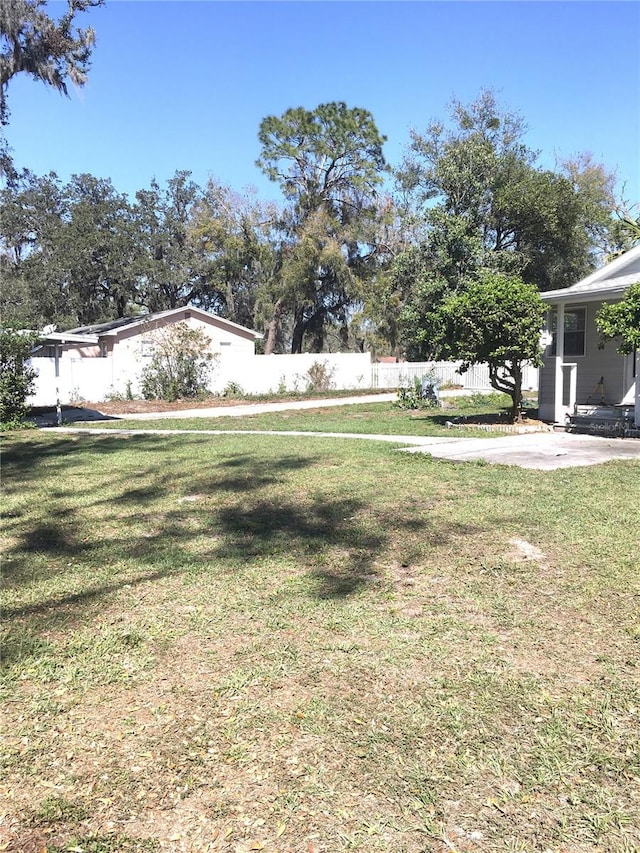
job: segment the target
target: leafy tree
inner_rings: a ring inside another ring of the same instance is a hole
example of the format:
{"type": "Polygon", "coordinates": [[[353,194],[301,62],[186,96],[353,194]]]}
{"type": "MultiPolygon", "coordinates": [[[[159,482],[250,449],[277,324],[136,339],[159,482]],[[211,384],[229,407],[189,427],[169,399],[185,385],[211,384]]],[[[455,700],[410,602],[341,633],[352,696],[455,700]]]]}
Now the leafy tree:
{"type": "Polygon", "coordinates": [[[408,353],[427,355],[435,330],[429,330],[429,317],[437,326],[436,312],[442,299],[465,288],[484,269],[499,271],[546,290],[566,286],[586,275],[594,266],[594,251],[603,246],[613,205],[612,176],[586,154],[564,162],[558,173],[537,167],[537,154],[524,144],[525,123],[517,113],[501,110],[493,93],[485,90],[470,106],[454,100],[449,125],[433,120],[424,133],[413,132],[410,150],[397,173],[400,215],[409,222],[421,224],[409,246],[394,259],[391,277],[401,305],[400,317],[408,353]]]}
{"type": "Polygon", "coordinates": [[[141,378],[142,392],[145,399],[162,399],[171,401],[181,398],[192,398],[207,393],[214,356],[209,350],[210,340],[203,330],[190,328],[186,323],[182,322],[169,327],[157,329],[151,334],[154,344],[154,349],[149,363],[142,372],[141,378]]]}
{"type": "Polygon", "coordinates": [[[199,305],[244,326],[253,327],[259,322],[259,303],[275,277],[278,263],[278,249],[274,229],[278,214],[273,205],[264,204],[249,196],[237,193],[211,179],[194,211],[190,227],[190,236],[203,255],[203,284],[195,300],[199,305]]]}
{"type": "MultiPolygon", "coordinates": [[[[8,84],[16,74],[24,72],[65,94],[68,94],[67,79],[80,88],[86,83],[92,50],[95,43],[95,31],[91,28],[82,29],[73,27],[75,15],[93,7],[102,5],[105,0],[68,0],[68,11],[56,22],[43,11],[47,0],[0,0],[0,125],[7,126],[9,114],[7,99],[8,84]]],[[[5,141],[0,141],[0,170],[11,179],[17,178],[5,141]]]]}
{"type": "Polygon", "coordinates": [[[38,372],[26,364],[35,339],[34,335],[22,333],[3,324],[0,328],[0,422],[4,428],[14,428],[20,426],[27,414],[26,398],[33,392],[33,384],[38,372]]]}
{"type": "Polygon", "coordinates": [[[24,327],[35,328],[53,322],[63,327],[97,322],[127,315],[140,304],[138,289],[141,260],[140,239],[133,216],[133,210],[126,197],[117,193],[109,180],[97,179],[90,175],[74,175],[69,183],[63,186],[54,172],[40,179],[28,171],[0,191],[0,200],[3,204],[3,231],[0,240],[0,267],[3,277],[1,301],[4,317],[24,327]]]}
{"type": "Polygon", "coordinates": [[[292,294],[293,316],[292,352],[302,352],[305,335],[309,338],[311,351],[321,352],[324,346],[327,323],[338,326],[344,333],[347,328],[346,313],[357,291],[357,280],[353,266],[343,252],[342,238],[344,234],[333,219],[323,210],[319,209],[308,216],[303,227],[299,228],[297,242],[289,247],[283,261],[282,280],[288,293],[292,294]]]}
{"type": "Polygon", "coordinates": [[[192,236],[192,224],[195,211],[202,198],[202,190],[191,178],[191,172],[183,170],[175,173],[163,190],[154,179],[149,189],[137,191],[135,213],[145,248],[146,259],[142,271],[143,300],[150,311],[159,311],[184,306],[201,294],[205,282],[204,267],[204,255],[196,240],[192,236]]]}
{"type": "Polygon", "coordinates": [[[47,0],[3,0],[0,4],[0,33],[2,37],[0,55],[0,117],[5,124],[7,117],[6,89],[11,78],[20,72],[24,72],[68,95],[67,80],[80,87],[86,83],[92,50],[95,43],[95,33],[92,28],[82,29],[73,27],[75,14],[88,8],[102,5],[105,0],[68,0],[68,11],[57,23],[42,10],[47,0]]]}
{"type": "Polygon", "coordinates": [[[289,109],[281,117],[269,116],[262,121],[259,132],[261,153],[258,164],[272,181],[278,182],[288,204],[284,222],[285,238],[283,242],[281,288],[274,301],[273,324],[286,309],[293,317],[292,352],[301,352],[306,336],[311,336],[313,350],[323,346],[326,325],[340,326],[346,339],[349,309],[359,298],[359,283],[368,275],[368,263],[375,249],[367,241],[367,227],[376,214],[376,193],[385,165],[382,149],[385,138],[381,136],[370,113],[360,108],[349,109],[343,102],[320,104],[313,112],[303,108],[289,109]]]}
{"type": "Polygon", "coordinates": [[[305,219],[307,214],[323,207],[344,219],[348,210],[355,214],[363,202],[370,198],[381,180],[380,173],[385,167],[382,146],[386,138],[380,135],[369,112],[359,108],[350,109],[342,101],[319,105],[313,112],[302,108],[288,109],[282,117],[266,117],[260,125],[259,138],[262,149],[258,164],[271,180],[278,182],[286,198],[294,202],[298,219],[305,219]]]}
{"type": "Polygon", "coordinates": [[[584,236],[591,251],[595,251],[600,255],[611,253],[612,243],[615,239],[612,229],[612,213],[618,209],[619,205],[614,192],[615,182],[615,174],[609,171],[601,164],[596,162],[590,152],[585,152],[560,161],[560,173],[569,180],[578,197],[582,210],[582,216],[584,223],[584,236]]]}
{"type": "Polygon", "coordinates": [[[610,229],[610,242],[608,260],[612,260],[640,244],[640,217],[633,212],[637,210],[638,205],[630,206],[624,203],[617,207],[610,229]]]}
{"type": "Polygon", "coordinates": [[[57,265],[66,286],[76,302],[78,322],[82,325],[128,316],[139,302],[138,281],[142,265],[142,249],[132,207],[125,196],[116,192],[110,180],[85,174],[73,176],[65,191],[69,209],[69,215],[59,234],[60,243],[58,247],[60,254],[57,265]]]}
{"type": "Polygon", "coordinates": [[[593,266],[592,250],[601,242],[613,208],[612,175],[586,155],[564,162],[564,175],[536,167],[537,155],[523,143],[525,127],[520,115],[500,110],[493,92],[485,91],[468,107],[454,100],[452,111],[452,125],[448,129],[440,122],[432,122],[423,134],[413,133],[409,153],[397,175],[409,212],[416,217],[422,209],[430,241],[438,231],[450,231],[452,217],[457,231],[463,225],[466,238],[480,243],[483,254],[475,259],[477,265],[517,274],[543,291],[566,286],[586,275],[593,266]]]}
{"type": "Polygon", "coordinates": [[[13,182],[9,182],[0,192],[0,203],[3,213],[0,240],[0,271],[2,278],[0,302],[4,319],[20,327],[38,328],[50,322],[74,325],[78,319],[77,304],[74,295],[70,293],[59,263],[65,250],[62,231],[70,213],[65,189],[54,172],[41,178],[26,170],[13,182]]]}
{"type": "Polygon", "coordinates": [[[604,303],[597,314],[595,322],[602,341],[617,339],[619,343],[618,350],[621,354],[629,355],[640,348],[640,281],[628,288],[622,300],[615,303],[604,303]]]}
{"type": "Polygon", "coordinates": [[[462,359],[461,371],[465,372],[473,364],[488,363],[491,384],[494,389],[508,394],[512,400],[511,415],[513,422],[522,421],[522,390],[523,368],[527,362],[539,366],[541,362],[540,333],[546,309],[536,288],[517,277],[491,271],[485,271],[462,291],[449,295],[443,302],[438,312],[440,321],[439,338],[440,353],[444,358],[462,359]]]}

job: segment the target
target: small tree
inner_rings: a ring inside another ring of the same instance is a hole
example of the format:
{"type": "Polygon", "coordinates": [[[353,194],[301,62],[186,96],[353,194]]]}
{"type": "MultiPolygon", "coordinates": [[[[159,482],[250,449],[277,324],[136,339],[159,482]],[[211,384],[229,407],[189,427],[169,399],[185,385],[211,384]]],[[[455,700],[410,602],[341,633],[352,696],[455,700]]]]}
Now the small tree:
{"type": "Polygon", "coordinates": [[[616,339],[619,341],[618,351],[622,354],[628,355],[640,348],[640,282],[637,282],[627,290],[623,299],[619,302],[612,304],[604,303],[596,315],[595,323],[603,345],[606,340],[616,339]]]}
{"type": "Polygon", "coordinates": [[[466,372],[472,364],[488,363],[491,385],[495,390],[508,394],[512,399],[511,418],[513,423],[522,421],[522,384],[524,365],[528,362],[538,367],[541,363],[540,333],[546,309],[536,288],[523,282],[520,278],[485,270],[476,281],[470,284],[461,292],[448,296],[439,311],[442,321],[441,351],[443,355],[462,360],[460,372],[466,372]]]}
{"type": "Polygon", "coordinates": [[[5,428],[14,428],[19,426],[27,414],[28,408],[26,404],[26,399],[33,391],[33,383],[37,375],[37,371],[26,364],[35,340],[34,335],[26,334],[10,328],[0,326],[0,421],[5,428]]]}
{"type": "Polygon", "coordinates": [[[145,399],[161,399],[171,401],[181,398],[192,398],[207,393],[214,355],[208,351],[211,339],[200,329],[192,329],[183,321],[173,326],[157,330],[152,333],[154,348],[151,360],[141,373],[142,392],[145,399]]]}

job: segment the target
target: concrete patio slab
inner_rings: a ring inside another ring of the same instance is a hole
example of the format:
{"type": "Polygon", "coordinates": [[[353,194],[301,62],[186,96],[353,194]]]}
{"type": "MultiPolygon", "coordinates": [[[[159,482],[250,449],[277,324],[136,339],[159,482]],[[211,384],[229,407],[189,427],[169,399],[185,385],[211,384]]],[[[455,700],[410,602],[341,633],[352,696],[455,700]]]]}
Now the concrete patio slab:
{"type": "Polygon", "coordinates": [[[636,439],[625,439],[563,433],[540,432],[520,435],[511,435],[493,439],[460,438],[453,443],[435,443],[427,442],[423,445],[403,448],[408,453],[428,453],[436,458],[452,461],[482,460],[494,464],[514,465],[530,469],[547,470],[600,464],[615,459],[640,460],[640,442],[636,439]]]}
{"type": "Polygon", "coordinates": [[[407,445],[399,449],[406,452],[429,454],[435,458],[458,462],[481,460],[493,464],[515,465],[524,468],[546,470],[600,464],[616,459],[640,461],[640,441],[636,439],[613,439],[563,433],[539,433],[510,436],[492,439],[465,438],[307,432],[296,431],[246,430],[112,429],[69,427],[52,427],[47,431],[110,435],[194,435],[198,436],[243,435],[264,435],[290,437],[349,439],[379,441],[407,445]]]}

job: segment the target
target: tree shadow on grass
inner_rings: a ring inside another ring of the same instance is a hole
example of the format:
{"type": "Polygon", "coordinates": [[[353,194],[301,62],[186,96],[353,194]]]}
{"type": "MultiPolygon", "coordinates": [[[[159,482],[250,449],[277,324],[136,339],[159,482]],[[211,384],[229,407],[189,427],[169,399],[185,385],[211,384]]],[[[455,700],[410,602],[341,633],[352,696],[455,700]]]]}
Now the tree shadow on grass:
{"type": "Polygon", "coordinates": [[[356,499],[346,499],[325,501],[317,499],[305,505],[288,501],[254,501],[250,506],[238,505],[220,510],[215,521],[224,533],[225,544],[216,551],[218,559],[261,557],[271,554],[285,554],[306,562],[317,583],[317,593],[320,598],[348,596],[354,593],[365,584],[376,578],[375,559],[388,542],[388,536],[381,530],[372,531],[354,516],[367,506],[356,499]]]}
{"type": "MultiPolygon", "coordinates": [[[[318,460],[317,456],[288,455],[276,460],[260,458],[250,454],[243,453],[235,455],[215,465],[215,489],[231,492],[255,491],[261,488],[283,482],[286,474],[297,471],[310,466],[318,460]],[[219,476],[218,471],[237,471],[234,476],[219,476]]],[[[202,485],[198,485],[198,480],[194,482],[195,491],[203,491],[206,487],[211,485],[211,480],[204,477],[202,485]]]]}
{"type": "Polygon", "coordinates": [[[129,436],[120,434],[112,436],[68,435],[60,437],[33,438],[30,432],[28,435],[11,439],[4,438],[2,455],[3,473],[3,489],[8,492],[21,490],[31,480],[36,481],[42,477],[38,466],[46,464],[48,473],[58,470],[66,474],[70,462],[79,456],[90,454],[96,470],[100,470],[105,464],[103,457],[120,452],[135,445],[136,453],[144,454],[166,450],[167,441],[166,436],[158,435],[129,436]]]}
{"type": "Polygon", "coordinates": [[[260,438],[251,439],[255,452],[229,453],[230,442],[212,445],[210,437],[135,436],[126,440],[127,457],[118,458],[115,452],[124,448],[122,436],[35,440],[12,446],[10,464],[15,493],[20,491],[20,474],[25,475],[25,493],[35,506],[24,512],[24,500],[17,503],[8,534],[13,540],[5,559],[5,576],[14,608],[5,608],[5,618],[32,618],[41,629],[72,623],[123,588],[186,573],[208,578],[214,596],[220,575],[241,574],[249,566],[292,560],[300,574],[312,580],[309,594],[320,599],[345,599],[380,581],[389,548],[407,536],[417,540],[417,553],[461,534],[459,526],[446,524],[428,512],[419,521],[410,509],[376,510],[362,498],[337,496],[317,497],[305,487],[305,478],[296,473],[325,462],[326,454],[276,456],[261,451],[260,438]],[[46,501],[40,480],[43,470],[60,491],[60,503],[46,501]],[[77,476],[68,477],[69,459],[77,464],[77,476]],[[180,458],[172,457],[172,447],[180,450],[180,458]],[[133,458],[137,471],[129,470],[133,458]],[[86,487],[79,493],[77,483],[86,487]]]}
{"type": "Polygon", "coordinates": [[[273,458],[260,453],[240,453],[222,458],[213,453],[197,455],[210,439],[180,437],[179,444],[185,461],[173,465],[166,458],[171,451],[165,438],[140,436],[125,445],[129,457],[104,464],[102,454],[124,449],[121,436],[105,439],[32,441],[12,447],[8,466],[15,496],[26,495],[13,506],[5,532],[13,542],[5,551],[4,578],[9,600],[24,601],[21,586],[36,591],[38,583],[47,582],[47,599],[26,607],[5,608],[5,617],[33,615],[54,623],[56,611],[61,609],[61,621],[68,621],[71,609],[80,613],[84,605],[92,606],[101,595],[108,597],[121,588],[147,579],[150,569],[155,579],[188,571],[208,572],[215,584],[215,561],[226,570],[235,552],[236,572],[241,562],[279,551],[306,552],[308,546],[301,544],[315,537],[315,547],[330,534],[332,511],[328,505],[317,518],[309,520],[292,502],[280,507],[277,496],[269,505],[269,518],[247,506],[247,497],[260,500],[265,488],[275,495],[288,476],[316,463],[318,456],[294,454],[273,458]],[[242,541],[230,544],[228,556],[202,555],[192,549],[193,538],[237,537],[241,528],[228,520],[235,511],[243,525],[242,541]],[[46,495],[42,491],[42,475],[46,472],[47,483],[54,484],[46,495]],[[108,578],[110,564],[119,569],[116,578],[108,578]],[[184,449],[191,444],[195,453],[185,459],[184,449]],[[273,546],[278,529],[286,539],[273,546]],[[238,500],[237,510],[228,510],[228,502],[238,500]],[[128,470],[132,455],[137,470],[128,470]],[[79,474],[68,475],[72,463],[79,474]],[[275,520],[287,518],[285,527],[275,520]]]}
{"type": "Polygon", "coordinates": [[[42,601],[22,606],[3,608],[3,615],[6,622],[11,619],[22,619],[28,616],[48,616],[52,623],[58,621],[66,623],[73,614],[73,608],[77,607],[86,608],[102,598],[120,590],[124,587],[130,588],[152,581],[162,579],[174,573],[170,568],[156,571],[142,573],[134,578],[126,577],[116,582],[90,587],[79,592],[55,597],[42,601]]]}

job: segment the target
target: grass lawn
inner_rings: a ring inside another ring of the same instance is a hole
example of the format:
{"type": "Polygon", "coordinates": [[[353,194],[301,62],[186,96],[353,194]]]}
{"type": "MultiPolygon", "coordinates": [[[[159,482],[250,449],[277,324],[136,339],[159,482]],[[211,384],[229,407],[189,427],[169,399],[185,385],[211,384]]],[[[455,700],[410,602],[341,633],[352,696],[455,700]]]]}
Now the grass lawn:
{"type": "Polygon", "coordinates": [[[261,413],[243,417],[225,416],[213,418],[199,417],[150,420],[133,420],[119,419],[78,424],[84,426],[121,428],[219,430],[275,430],[312,432],[316,431],[386,435],[427,435],[481,436],[496,435],[477,431],[456,429],[454,433],[447,429],[446,422],[461,418],[482,416],[499,418],[509,406],[507,395],[498,394],[478,394],[467,397],[444,399],[444,408],[428,408],[416,410],[400,409],[387,402],[378,402],[313,409],[299,410],[294,409],[272,413],[261,413]]]}
{"type": "Polygon", "coordinates": [[[75,436],[31,431],[4,439],[3,756],[0,777],[0,849],[25,853],[140,851],[323,853],[346,850],[422,853],[426,851],[636,851],[640,849],[640,595],[638,523],[640,464],[629,462],[543,472],[473,463],[453,464],[394,450],[390,444],[272,436],[75,436]]]}

